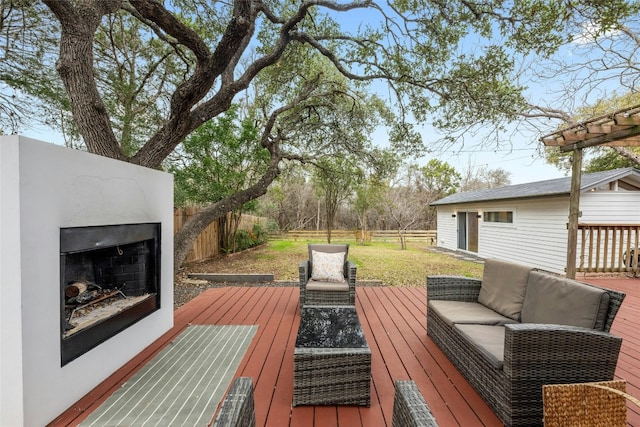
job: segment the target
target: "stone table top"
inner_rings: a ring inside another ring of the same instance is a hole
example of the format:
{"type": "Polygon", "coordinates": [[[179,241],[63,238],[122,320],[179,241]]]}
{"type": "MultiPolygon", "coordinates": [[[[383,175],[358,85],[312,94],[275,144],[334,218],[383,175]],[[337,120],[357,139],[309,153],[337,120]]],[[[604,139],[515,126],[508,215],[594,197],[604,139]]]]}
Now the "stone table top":
{"type": "Polygon", "coordinates": [[[308,306],[301,309],[301,319],[295,346],[297,348],[369,348],[367,343],[354,306],[308,306]]]}

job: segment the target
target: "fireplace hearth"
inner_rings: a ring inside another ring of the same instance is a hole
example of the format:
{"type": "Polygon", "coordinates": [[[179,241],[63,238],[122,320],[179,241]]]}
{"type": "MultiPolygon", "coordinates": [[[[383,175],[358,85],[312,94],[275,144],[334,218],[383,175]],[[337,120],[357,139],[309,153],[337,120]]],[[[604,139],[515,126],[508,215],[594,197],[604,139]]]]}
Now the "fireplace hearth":
{"type": "Polygon", "coordinates": [[[83,227],[61,228],[60,233],[60,299],[61,365],[63,366],[160,308],[160,223],[144,223],[83,227]]]}

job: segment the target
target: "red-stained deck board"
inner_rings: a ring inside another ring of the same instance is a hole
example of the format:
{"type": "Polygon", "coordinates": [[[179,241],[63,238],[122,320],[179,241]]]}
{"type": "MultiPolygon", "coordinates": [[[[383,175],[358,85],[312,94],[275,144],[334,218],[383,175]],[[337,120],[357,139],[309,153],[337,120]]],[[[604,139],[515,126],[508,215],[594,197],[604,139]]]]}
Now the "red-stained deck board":
{"type": "MultiPolygon", "coordinates": [[[[579,278],[577,279],[600,286],[625,292],[626,296],[611,328],[611,333],[622,337],[623,341],[616,371],[616,378],[627,381],[626,392],[637,398],[640,398],[640,278],[579,278]]],[[[632,426],[640,426],[640,408],[629,402],[627,408],[627,425],[632,426]]]]}
{"type": "MultiPolygon", "coordinates": [[[[227,287],[208,290],[175,312],[175,324],[173,328],[59,417],[53,425],[76,425],[190,324],[227,324],[258,325],[258,329],[235,375],[254,378],[257,425],[273,427],[311,427],[318,426],[356,427],[360,426],[373,427],[391,425],[394,389],[393,382],[399,379],[411,379],[415,381],[441,426],[501,426],[495,415],[435,344],[426,335],[426,289],[420,288],[358,287],[356,308],[372,353],[371,407],[339,406],[307,406],[291,407],[293,392],[293,350],[299,322],[299,290],[295,287],[227,287]]],[[[627,391],[636,397],[640,395],[640,279],[582,279],[602,286],[622,290],[627,295],[611,331],[624,339],[616,376],[627,381],[627,391]]],[[[630,404],[627,416],[629,425],[640,426],[640,409],[630,404]]]]}

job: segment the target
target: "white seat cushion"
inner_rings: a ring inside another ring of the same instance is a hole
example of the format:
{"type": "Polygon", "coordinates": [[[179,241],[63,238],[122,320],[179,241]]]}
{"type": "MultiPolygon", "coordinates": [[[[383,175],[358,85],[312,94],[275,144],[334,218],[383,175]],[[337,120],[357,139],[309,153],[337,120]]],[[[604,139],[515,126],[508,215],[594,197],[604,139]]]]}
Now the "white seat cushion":
{"type": "Polygon", "coordinates": [[[348,283],[344,280],[341,282],[329,282],[323,281],[309,280],[306,285],[306,291],[349,291],[349,287],[348,283]]]}

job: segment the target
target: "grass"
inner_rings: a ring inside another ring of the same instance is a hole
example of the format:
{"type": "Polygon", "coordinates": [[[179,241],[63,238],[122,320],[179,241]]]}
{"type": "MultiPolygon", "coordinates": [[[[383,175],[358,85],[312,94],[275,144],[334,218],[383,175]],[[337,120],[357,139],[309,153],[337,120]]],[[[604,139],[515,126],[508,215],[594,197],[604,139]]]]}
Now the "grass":
{"type": "MultiPolygon", "coordinates": [[[[361,245],[350,241],[348,259],[356,264],[358,268],[357,274],[358,280],[369,281],[381,281],[384,286],[424,286],[426,275],[455,275],[478,278],[482,276],[482,265],[427,250],[427,243],[409,242],[406,250],[401,250],[399,243],[377,242],[361,245]]],[[[221,256],[214,259],[189,265],[188,272],[215,273],[272,273],[277,281],[298,281],[298,265],[308,257],[307,244],[320,242],[273,240],[265,245],[239,253],[221,256]]],[[[342,243],[336,240],[332,243],[342,243]]]]}

